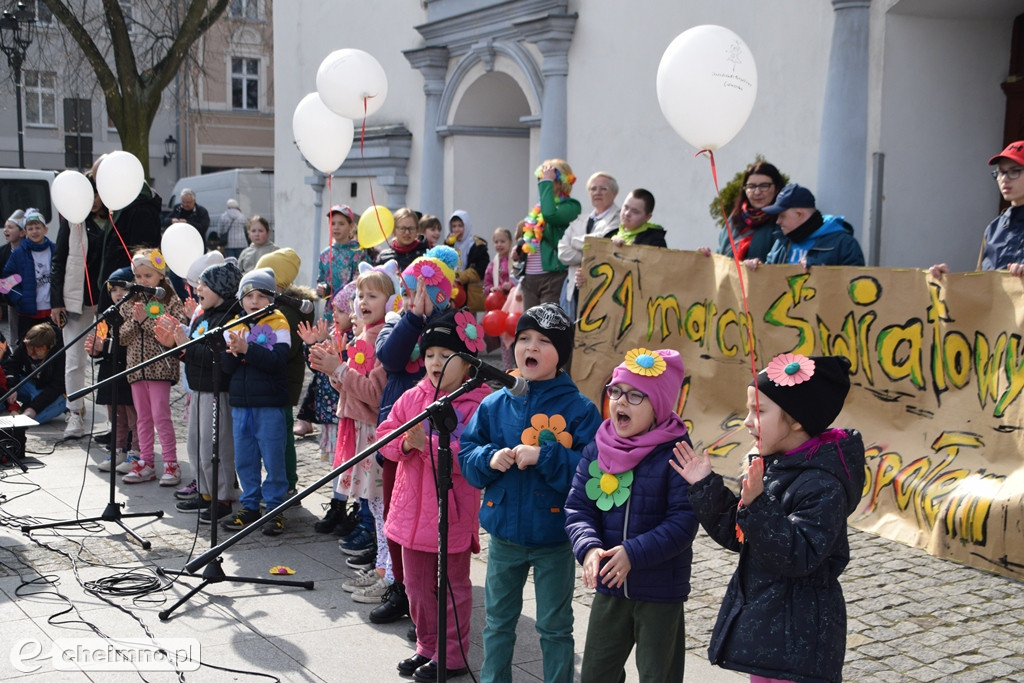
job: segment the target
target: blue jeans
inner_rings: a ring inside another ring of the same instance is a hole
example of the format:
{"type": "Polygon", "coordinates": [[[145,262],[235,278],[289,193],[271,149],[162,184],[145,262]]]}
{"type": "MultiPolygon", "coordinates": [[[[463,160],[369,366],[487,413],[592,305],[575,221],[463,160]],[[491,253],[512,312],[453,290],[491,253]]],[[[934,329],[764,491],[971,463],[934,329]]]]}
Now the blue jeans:
{"type": "MultiPolygon", "coordinates": [[[[64,413],[66,409],[66,400],[65,396],[61,395],[55,401],[38,411],[34,419],[41,425],[64,413]]],[[[30,402],[42,391],[36,387],[34,381],[29,380],[18,391],[18,398],[21,403],[26,404],[30,402]]]]}
{"type": "Polygon", "coordinates": [[[258,510],[261,498],[269,509],[276,507],[284,501],[288,486],[287,482],[284,453],[286,437],[285,407],[233,407],[231,410],[235,451],[235,467],[242,490],[241,502],[243,509],[258,510]],[[261,473],[266,468],[266,478],[261,482],[261,473]]]}
{"type": "Polygon", "coordinates": [[[569,542],[552,547],[531,548],[490,536],[485,591],[485,626],[483,632],[484,661],[481,671],[481,683],[506,683],[512,680],[511,667],[516,637],[516,625],[522,609],[523,591],[529,570],[533,565],[537,615],[536,629],[539,634],[543,660],[543,678],[546,683],[572,683],[574,674],[574,654],[572,597],[575,577],[575,561],[569,542]]]}

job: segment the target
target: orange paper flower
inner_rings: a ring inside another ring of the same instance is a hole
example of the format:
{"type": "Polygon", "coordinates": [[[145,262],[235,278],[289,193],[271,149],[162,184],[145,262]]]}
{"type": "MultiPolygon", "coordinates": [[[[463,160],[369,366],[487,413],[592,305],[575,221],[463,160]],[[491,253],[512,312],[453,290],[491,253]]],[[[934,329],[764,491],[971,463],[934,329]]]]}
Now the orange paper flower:
{"type": "Polygon", "coordinates": [[[541,446],[552,441],[556,441],[567,448],[571,448],[573,439],[571,434],[565,431],[567,425],[564,417],[559,414],[549,416],[539,413],[532,416],[531,421],[531,427],[526,428],[522,433],[521,437],[522,443],[526,445],[541,446]]]}

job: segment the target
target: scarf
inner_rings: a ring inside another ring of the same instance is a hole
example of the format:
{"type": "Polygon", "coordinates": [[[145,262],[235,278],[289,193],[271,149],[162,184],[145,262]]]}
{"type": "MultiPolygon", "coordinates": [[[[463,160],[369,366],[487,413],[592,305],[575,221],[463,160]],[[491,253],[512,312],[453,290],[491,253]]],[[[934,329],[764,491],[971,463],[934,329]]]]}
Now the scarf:
{"type": "Polygon", "coordinates": [[[820,211],[815,211],[805,222],[790,232],[786,237],[793,243],[800,244],[809,238],[816,231],[822,227],[824,220],[820,211]]]}
{"type": "Polygon", "coordinates": [[[622,224],[619,225],[616,236],[622,238],[625,244],[629,245],[633,244],[637,236],[650,228],[658,227],[655,223],[647,222],[634,229],[628,229],[622,224]]]}
{"type": "Polygon", "coordinates": [[[687,434],[687,429],[682,419],[676,413],[671,413],[668,419],[662,421],[646,432],[625,438],[619,436],[615,430],[612,419],[607,419],[602,422],[595,436],[598,449],[598,463],[602,471],[611,474],[619,474],[631,470],[657,446],[667,443],[677,441],[687,434]]]}
{"type": "Polygon", "coordinates": [[[740,260],[745,259],[754,234],[757,229],[771,222],[775,216],[767,214],[761,209],[752,208],[747,201],[743,201],[737,212],[730,217],[730,226],[733,231],[733,240],[735,244],[735,256],[740,260]]]}
{"type": "Polygon", "coordinates": [[[413,242],[406,246],[400,246],[396,238],[391,242],[391,247],[396,254],[407,254],[419,247],[420,243],[419,239],[414,240],[413,242]]]}

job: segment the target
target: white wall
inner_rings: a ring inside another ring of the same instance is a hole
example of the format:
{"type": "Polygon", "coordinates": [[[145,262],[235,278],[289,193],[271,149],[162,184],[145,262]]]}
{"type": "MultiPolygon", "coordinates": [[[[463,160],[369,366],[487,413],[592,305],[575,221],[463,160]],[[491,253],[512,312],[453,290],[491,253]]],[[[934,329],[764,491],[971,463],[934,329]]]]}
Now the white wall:
{"type": "Polygon", "coordinates": [[[879,151],[885,153],[883,220],[880,265],[922,267],[945,261],[955,272],[975,269],[984,227],[998,213],[999,191],[989,174],[988,158],[1002,149],[1006,101],[999,84],[1007,77],[1011,22],[932,18],[889,14],[886,24],[879,151]]]}

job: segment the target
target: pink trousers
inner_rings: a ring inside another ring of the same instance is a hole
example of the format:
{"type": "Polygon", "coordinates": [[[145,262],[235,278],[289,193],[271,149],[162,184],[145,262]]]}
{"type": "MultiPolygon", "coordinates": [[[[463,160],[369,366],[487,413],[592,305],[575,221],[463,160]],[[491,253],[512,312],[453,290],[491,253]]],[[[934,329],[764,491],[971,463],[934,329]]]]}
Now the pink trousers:
{"type": "Polygon", "coordinates": [[[460,553],[448,553],[448,577],[454,602],[454,612],[452,599],[447,600],[447,631],[444,643],[438,644],[437,604],[437,566],[438,554],[418,551],[403,547],[402,554],[405,573],[404,577],[412,621],[416,626],[417,644],[416,653],[436,661],[439,647],[446,646],[446,668],[455,669],[469,666],[463,654],[468,658],[470,645],[469,638],[472,613],[472,586],[470,578],[470,549],[460,553]],[[459,615],[457,628],[455,612],[459,615]]]}
{"type": "Polygon", "coordinates": [[[163,460],[165,464],[177,462],[176,451],[176,440],[169,402],[171,383],[167,381],[140,380],[130,385],[137,415],[136,425],[139,437],[140,457],[144,464],[152,467],[154,463],[154,449],[155,441],[154,428],[159,436],[163,460]]]}

